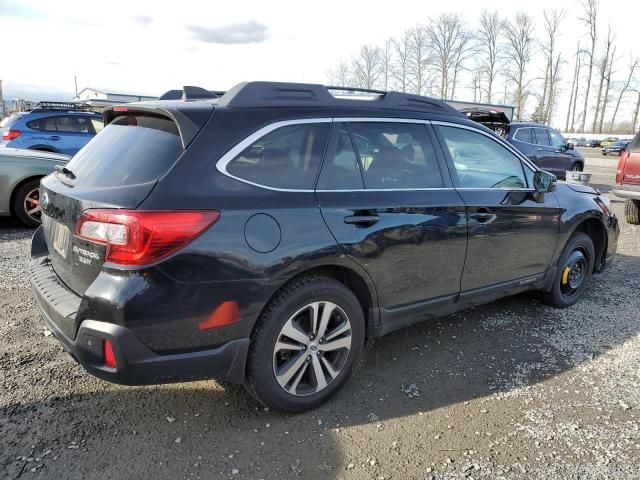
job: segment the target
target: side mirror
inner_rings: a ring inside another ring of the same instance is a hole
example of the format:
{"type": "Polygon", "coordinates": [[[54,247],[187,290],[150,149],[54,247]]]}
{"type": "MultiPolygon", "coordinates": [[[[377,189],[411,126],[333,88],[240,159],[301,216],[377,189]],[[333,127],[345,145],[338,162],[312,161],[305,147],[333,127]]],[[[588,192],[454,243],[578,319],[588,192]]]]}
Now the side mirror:
{"type": "Polygon", "coordinates": [[[533,187],[537,193],[544,193],[549,192],[557,180],[556,176],[548,172],[539,170],[534,173],[533,182],[533,187]]]}
{"type": "Polygon", "coordinates": [[[566,150],[573,150],[575,147],[574,143],[570,142],[569,141],[566,145],[566,150]]]}

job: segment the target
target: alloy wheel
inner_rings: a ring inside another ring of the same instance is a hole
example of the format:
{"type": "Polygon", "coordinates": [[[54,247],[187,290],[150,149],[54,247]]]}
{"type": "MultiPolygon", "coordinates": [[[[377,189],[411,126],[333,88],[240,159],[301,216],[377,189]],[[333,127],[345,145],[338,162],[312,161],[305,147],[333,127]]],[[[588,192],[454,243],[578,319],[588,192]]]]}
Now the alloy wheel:
{"type": "Polygon", "coordinates": [[[320,392],[333,382],[345,366],[352,344],[352,334],[350,321],[344,310],[334,303],[327,301],[318,301],[306,305],[289,318],[280,331],[275,344],[273,354],[273,371],[280,386],[288,393],[297,396],[307,396],[320,392]]]}
{"type": "Polygon", "coordinates": [[[24,207],[24,211],[29,218],[37,222],[41,222],[41,217],[40,198],[39,189],[37,188],[29,191],[25,197],[23,203],[24,207]]]}

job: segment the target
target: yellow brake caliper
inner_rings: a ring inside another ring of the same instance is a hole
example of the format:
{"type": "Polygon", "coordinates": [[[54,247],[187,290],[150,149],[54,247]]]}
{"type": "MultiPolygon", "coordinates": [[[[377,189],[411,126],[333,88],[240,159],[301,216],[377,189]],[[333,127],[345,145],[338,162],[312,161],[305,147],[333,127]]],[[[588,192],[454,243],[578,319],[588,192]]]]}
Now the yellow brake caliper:
{"type": "Polygon", "coordinates": [[[567,284],[568,280],[569,272],[570,274],[571,268],[568,266],[566,266],[563,273],[562,278],[562,283],[563,285],[567,284]]]}

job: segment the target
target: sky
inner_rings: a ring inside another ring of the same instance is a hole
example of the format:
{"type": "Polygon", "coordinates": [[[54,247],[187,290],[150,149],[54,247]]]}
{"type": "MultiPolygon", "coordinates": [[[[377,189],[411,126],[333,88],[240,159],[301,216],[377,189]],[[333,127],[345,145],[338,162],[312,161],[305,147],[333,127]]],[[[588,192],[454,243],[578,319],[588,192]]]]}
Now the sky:
{"type": "MultiPolygon", "coordinates": [[[[238,82],[248,80],[273,80],[327,83],[329,68],[357,53],[363,44],[381,43],[388,37],[398,36],[406,29],[444,12],[461,12],[472,26],[483,8],[499,11],[502,16],[511,16],[519,9],[535,18],[538,31],[542,32],[542,11],[547,7],[567,10],[559,44],[568,62],[563,69],[563,79],[570,82],[573,68],[572,56],[577,40],[584,36],[585,29],[578,19],[581,13],[579,0],[542,0],[522,2],[511,0],[482,1],[454,0],[439,2],[397,0],[386,3],[325,0],[321,2],[289,1],[257,1],[211,2],[184,0],[177,2],[111,0],[106,2],[63,0],[0,0],[0,43],[3,53],[0,71],[6,97],[52,94],[73,96],[75,75],[80,89],[88,86],[142,94],[159,95],[167,90],[187,85],[196,85],[215,90],[226,90],[238,82]]],[[[599,23],[602,38],[609,22],[616,33],[621,79],[631,48],[640,56],[640,42],[637,35],[640,2],[628,0],[601,0],[599,23]]],[[[555,123],[561,123],[569,96],[569,86],[560,96],[555,123]]],[[[460,100],[473,100],[473,92],[461,84],[458,96],[460,100]]],[[[539,66],[531,65],[531,75],[537,75],[539,66]]],[[[630,105],[624,113],[630,115],[630,105]]]]}

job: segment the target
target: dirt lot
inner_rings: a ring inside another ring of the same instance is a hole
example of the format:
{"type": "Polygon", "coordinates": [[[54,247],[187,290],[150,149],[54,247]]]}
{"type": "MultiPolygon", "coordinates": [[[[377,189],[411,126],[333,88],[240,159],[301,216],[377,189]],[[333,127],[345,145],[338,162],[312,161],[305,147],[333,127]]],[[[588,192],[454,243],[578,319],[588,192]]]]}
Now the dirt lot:
{"type": "MultiPolygon", "coordinates": [[[[592,281],[585,299],[568,310],[556,310],[541,304],[533,295],[522,295],[401,331],[368,345],[353,377],[336,398],[317,411],[292,417],[260,409],[242,389],[207,382],[138,388],[114,386],[87,375],[44,330],[30,297],[26,269],[30,232],[4,220],[0,226],[0,478],[232,478],[447,479],[462,478],[551,479],[640,478],[640,227],[627,225],[622,218],[622,201],[613,197],[613,207],[623,223],[616,263],[592,281]]],[[[615,174],[616,158],[597,159],[589,157],[587,169],[595,173],[594,182],[607,192],[615,174]]]]}

